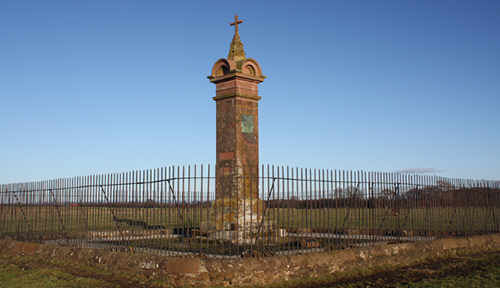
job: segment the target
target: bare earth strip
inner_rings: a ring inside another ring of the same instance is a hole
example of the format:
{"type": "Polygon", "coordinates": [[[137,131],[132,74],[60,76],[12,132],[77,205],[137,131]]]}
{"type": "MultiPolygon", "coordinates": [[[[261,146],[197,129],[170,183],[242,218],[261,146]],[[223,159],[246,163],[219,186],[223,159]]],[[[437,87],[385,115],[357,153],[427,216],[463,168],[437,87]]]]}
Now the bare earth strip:
{"type": "Polygon", "coordinates": [[[324,287],[368,287],[372,288],[381,287],[452,287],[456,288],[463,287],[500,287],[500,251],[494,251],[456,255],[451,257],[441,258],[431,258],[427,259],[421,263],[409,266],[391,268],[389,267],[354,271],[332,275],[318,279],[304,279],[288,283],[279,287],[301,288],[324,287]]]}
{"type": "MultiPolygon", "coordinates": [[[[473,254],[464,254],[446,258],[431,258],[419,264],[403,267],[389,267],[340,273],[316,279],[305,279],[289,282],[256,287],[405,287],[500,287],[500,251],[490,251],[473,254]]],[[[93,287],[169,287],[162,281],[140,275],[129,275],[101,270],[84,265],[54,260],[42,260],[35,257],[8,256],[2,255],[0,259],[0,287],[93,287]]]]}

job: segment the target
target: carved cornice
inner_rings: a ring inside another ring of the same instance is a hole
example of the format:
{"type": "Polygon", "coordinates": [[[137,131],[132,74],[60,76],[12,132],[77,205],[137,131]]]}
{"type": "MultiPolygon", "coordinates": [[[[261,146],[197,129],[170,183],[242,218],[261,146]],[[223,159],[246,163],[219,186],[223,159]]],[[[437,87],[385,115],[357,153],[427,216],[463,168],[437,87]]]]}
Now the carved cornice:
{"type": "Polygon", "coordinates": [[[214,99],[215,101],[233,97],[240,97],[255,100],[257,101],[261,99],[261,97],[259,96],[242,93],[236,92],[232,92],[234,93],[230,93],[218,96],[213,97],[213,101],[214,99]]]}

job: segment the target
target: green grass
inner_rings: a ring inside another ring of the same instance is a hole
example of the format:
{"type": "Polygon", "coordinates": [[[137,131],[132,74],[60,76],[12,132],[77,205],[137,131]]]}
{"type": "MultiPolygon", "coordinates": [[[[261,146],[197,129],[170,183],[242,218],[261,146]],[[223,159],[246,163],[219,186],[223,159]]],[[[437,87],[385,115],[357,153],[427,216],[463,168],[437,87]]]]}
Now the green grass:
{"type": "Polygon", "coordinates": [[[38,265],[38,267],[33,267],[33,263],[31,266],[25,261],[21,260],[13,261],[9,261],[9,257],[5,256],[2,256],[0,264],[0,286],[13,288],[17,287],[21,288],[28,287],[72,287],[120,287],[119,285],[105,281],[105,280],[88,277],[77,276],[73,275],[67,271],[57,269],[57,265],[46,263],[40,260],[32,258],[29,260],[40,262],[45,265],[38,265]]]}
{"type": "Polygon", "coordinates": [[[146,276],[139,273],[138,275],[131,275],[120,272],[112,272],[88,266],[82,263],[53,260],[44,260],[36,257],[5,255],[0,255],[0,287],[5,288],[22,288],[28,287],[43,288],[55,287],[88,288],[140,287],[149,288],[162,288],[171,287],[162,280],[157,277],[146,276]]]}
{"type": "MultiPolygon", "coordinates": [[[[124,232],[124,236],[142,235],[149,232],[143,228],[113,221],[113,215],[121,219],[129,219],[145,221],[150,225],[162,225],[168,229],[179,227],[200,227],[202,222],[210,221],[210,209],[141,208],[75,207],[62,206],[58,208],[54,206],[27,206],[22,209],[18,205],[0,206],[0,221],[1,235],[22,236],[14,239],[21,241],[31,241],[42,243],[42,239],[59,239],[70,238],[79,239],[98,238],[99,235],[87,235],[88,231],[116,231],[112,236],[116,238],[100,244],[111,244],[102,249],[136,249],[145,253],[157,253],[157,250],[172,251],[192,252],[196,254],[211,254],[238,255],[245,251],[255,248],[246,244],[238,246],[230,243],[214,243],[209,239],[190,241],[180,238],[143,239],[129,240],[121,239],[119,231],[124,232]]],[[[474,208],[441,208],[401,209],[396,217],[389,209],[378,208],[298,209],[266,209],[265,221],[275,221],[280,228],[309,228],[303,232],[319,232],[353,234],[370,234],[374,232],[361,229],[375,229],[382,235],[403,236],[428,236],[445,237],[479,235],[497,231],[493,215],[500,215],[500,209],[474,208]],[[448,231],[441,234],[429,234],[428,231],[448,231]]],[[[293,236],[282,238],[278,241],[265,236],[260,238],[256,248],[262,251],[301,250],[300,239],[293,236]]],[[[341,249],[357,243],[355,239],[339,240],[329,235],[315,234],[320,248],[341,249]]],[[[148,231],[154,234],[171,234],[173,231],[148,231]]]]}
{"type": "MultiPolygon", "coordinates": [[[[377,208],[373,209],[365,208],[341,208],[337,209],[272,209],[267,212],[267,219],[271,220],[276,220],[281,227],[308,227],[329,228],[333,227],[340,228],[363,229],[373,228],[374,229],[397,229],[416,230],[420,229],[435,230],[460,230],[464,231],[473,230],[486,230],[495,228],[491,209],[481,208],[440,208],[418,209],[401,209],[397,216],[392,215],[390,209],[377,208]]],[[[499,209],[495,209],[495,215],[499,215],[499,209]]]]}
{"type": "MultiPolygon", "coordinates": [[[[423,209],[401,209],[397,216],[392,215],[390,209],[377,208],[373,209],[366,208],[310,209],[267,209],[265,221],[276,221],[278,226],[282,228],[293,227],[302,227],[324,229],[364,229],[458,231],[472,232],[497,231],[499,224],[494,221],[493,215],[500,215],[500,209],[474,208],[436,208],[423,209]]],[[[17,205],[8,206],[4,205],[0,207],[0,227],[3,234],[21,235],[34,234],[75,233],[87,231],[118,231],[118,224],[122,230],[141,230],[142,228],[114,222],[113,217],[132,219],[145,221],[150,225],[162,225],[167,228],[180,227],[200,227],[202,222],[211,221],[209,208],[200,209],[152,208],[118,208],[96,207],[74,207],[62,206],[57,209],[53,206],[27,206],[22,209],[17,205]]]]}

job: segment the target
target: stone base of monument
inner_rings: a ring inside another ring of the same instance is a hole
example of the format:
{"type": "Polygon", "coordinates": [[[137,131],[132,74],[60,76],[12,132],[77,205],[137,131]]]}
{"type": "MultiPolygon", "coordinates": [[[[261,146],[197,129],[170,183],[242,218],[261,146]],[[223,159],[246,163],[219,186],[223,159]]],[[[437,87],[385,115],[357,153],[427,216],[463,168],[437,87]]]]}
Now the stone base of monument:
{"type": "Polygon", "coordinates": [[[285,232],[278,229],[276,221],[267,221],[264,219],[266,203],[258,197],[223,197],[212,201],[211,216],[212,221],[202,223],[201,231],[206,231],[208,239],[214,239],[224,241],[230,241],[236,244],[254,244],[258,240],[268,239],[267,240],[273,239],[271,242],[277,242],[274,240],[284,236],[285,232]]]}
{"type": "Polygon", "coordinates": [[[286,237],[286,233],[284,229],[279,229],[275,221],[269,221],[257,222],[255,221],[242,224],[236,223],[227,223],[219,224],[212,222],[203,222],[201,228],[202,231],[207,231],[208,238],[220,240],[227,240],[237,244],[254,244],[258,239],[286,237]],[[224,229],[215,229],[222,226],[224,229]]]}

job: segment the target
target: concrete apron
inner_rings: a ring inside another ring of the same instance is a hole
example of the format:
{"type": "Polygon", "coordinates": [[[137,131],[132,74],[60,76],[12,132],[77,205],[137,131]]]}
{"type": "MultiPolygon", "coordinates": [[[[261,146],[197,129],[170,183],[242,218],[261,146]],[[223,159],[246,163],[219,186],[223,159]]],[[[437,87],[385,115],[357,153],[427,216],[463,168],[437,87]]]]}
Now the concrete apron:
{"type": "Polygon", "coordinates": [[[454,239],[445,239],[399,244],[381,245],[337,251],[262,258],[246,258],[212,259],[167,257],[104,251],[100,250],[28,243],[5,240],[0,240],[0,253],[10,255],[30,255],[45,259],[53,258],[66,261],[83,263],[103,269],[128,273],[135,275],[139,274],[155,279],[160,279],[173,286],[193,285],[198,286],[207,286],[218,285],[223,286],[260,284],[285,281],[305,277],[316,277],[349,270],[363,268],[369,268],[386,265],[409,264],[414,261],[424,259],[429,256],[453,255],[459,250],[483,250],[500,248],[500,234],[454,239]]]}

